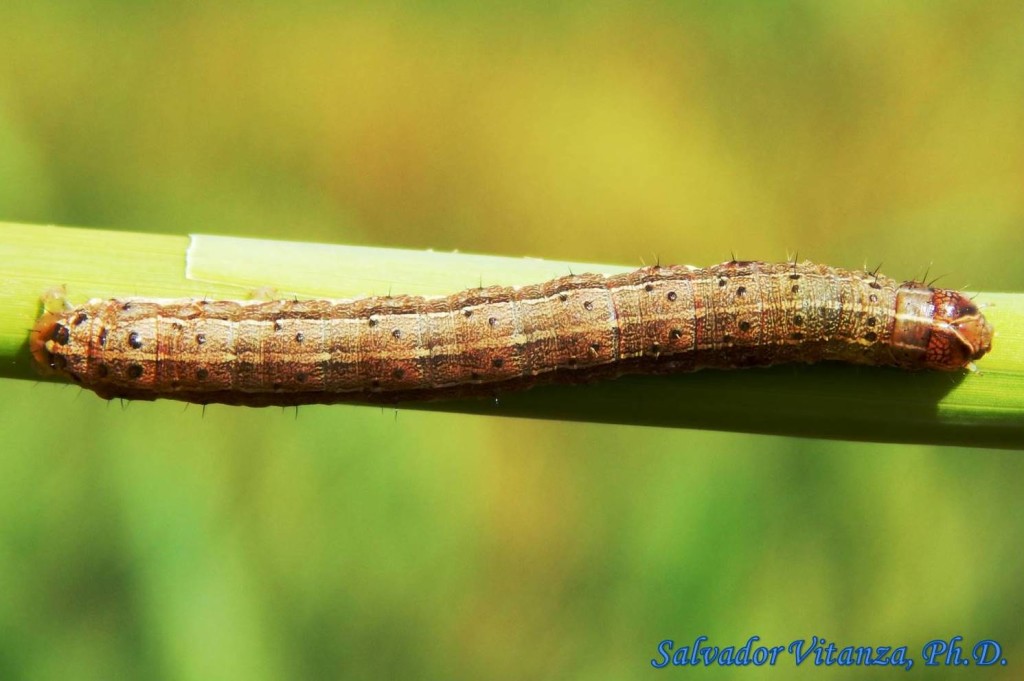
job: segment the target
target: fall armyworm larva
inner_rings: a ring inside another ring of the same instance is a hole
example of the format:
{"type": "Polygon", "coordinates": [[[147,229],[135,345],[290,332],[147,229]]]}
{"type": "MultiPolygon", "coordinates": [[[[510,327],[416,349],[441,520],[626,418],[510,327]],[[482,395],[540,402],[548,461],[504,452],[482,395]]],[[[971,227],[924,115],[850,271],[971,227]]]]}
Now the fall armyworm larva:
{"type": "Polygon", "coordinates": [[[962,293],[914,282],[900,283],[879,274],[813,264],[734,261],[703,269],[680,266],[654,266],[619,275],[573,275],[529,286],[471,289],[443,297],[394,296],[343,300],[270,301],[119,299],[94,299],[82,306],[43,314],[32,333],[31,349],[40,370],[58,373],[106,398],[159,399],[260,406],[320,403],[390,403],[497,394],[552,382],[579,383],[631,374],[655,374],[829,360],[912,369],[962,370],[991,350],[992,328],[974,304],[962,293]]]}

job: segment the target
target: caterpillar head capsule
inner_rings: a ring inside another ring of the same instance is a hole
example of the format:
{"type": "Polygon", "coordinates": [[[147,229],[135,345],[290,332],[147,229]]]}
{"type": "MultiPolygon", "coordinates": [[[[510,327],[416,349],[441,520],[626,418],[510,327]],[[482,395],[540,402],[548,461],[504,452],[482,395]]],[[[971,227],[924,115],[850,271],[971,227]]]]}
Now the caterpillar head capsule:
{"type": "Polygon", "coordinates": [[[966,295],[954,290],[929,288],[917,282],[907,282],[900,287],[896,305],[896,321],[892,339],[893,363],[904,368],[951,371],[973,369],[973,361],[979,359],[991,350],[993,329],[975,304],[966,295]]]}
{"type": "Polygon", "coordinates": [[[924,356],[925,367],[946,370],[957,370],[967,367],[990,351],[992,346],[993,329],[976,305],[965,295],[957,291],[945,289],[935,289],[932,296],[933,314],[930,335],[924,356]]]}

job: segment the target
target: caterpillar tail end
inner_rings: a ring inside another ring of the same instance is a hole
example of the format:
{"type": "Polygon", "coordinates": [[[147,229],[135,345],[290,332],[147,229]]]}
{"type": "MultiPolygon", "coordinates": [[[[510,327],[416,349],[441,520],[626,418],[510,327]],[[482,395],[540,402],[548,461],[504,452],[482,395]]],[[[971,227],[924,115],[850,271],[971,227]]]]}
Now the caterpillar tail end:
{"type": "Polygon", "coordinates": [[[66,289],[63,285],[47,290],[41,297],[41,304],[43,313],[35,324],[30,334],[29,348],[37,370],[41,375],[51,376],[59,373],[54,355],[51,350],[55,335],[58,329],[58,323],[62,319],[64,311],[71,308],[66,299],[66,289]]]}

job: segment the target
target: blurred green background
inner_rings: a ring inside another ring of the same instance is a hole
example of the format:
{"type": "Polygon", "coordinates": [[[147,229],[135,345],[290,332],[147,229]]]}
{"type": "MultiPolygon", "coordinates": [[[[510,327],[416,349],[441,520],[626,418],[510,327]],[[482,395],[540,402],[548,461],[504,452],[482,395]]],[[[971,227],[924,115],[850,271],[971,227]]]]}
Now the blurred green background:
{"type": "MultiPolygon", "coordinates": [[[[247,6],[98,0],[5,3],[0,11],[0,219],[171,233],[201,232],[631,264],[655,260],[706,265],[730,258],[782,259],[791,254],[849,267],[879,264],[896,278],[949,273],[943,284],[985,290],[1024,290],[1019,257],[1024,211],[1024,8],[1019,2],[470,3],[259,2],[247,6]]],[[[709,635],[719,645],[741,644],[753,634],[772,644],[818,635],[845,645],[909,645],[920,678],[948,678],[950,670],[922,668],[919,647],[934,637],[994,638],[1003,644],[1007,667],[959,670],[957,678],[1020,679],[1024,663],[1023,459],[1014,452],[842,443],[701,432],[539,422],[339,406],[288,411],[156,403],[109,404],[73,387],[0,381],[0,679],[548,678],[609,679],[694,674],[693,669],[651,669],[658,641],[709,635]]],[[[795,669],[786,657],[772,677],[889,677],[892,669],[795,669]]],[[[768,671],[749,669],[700,671],[716,678],[764,678],[768,671]]]]}

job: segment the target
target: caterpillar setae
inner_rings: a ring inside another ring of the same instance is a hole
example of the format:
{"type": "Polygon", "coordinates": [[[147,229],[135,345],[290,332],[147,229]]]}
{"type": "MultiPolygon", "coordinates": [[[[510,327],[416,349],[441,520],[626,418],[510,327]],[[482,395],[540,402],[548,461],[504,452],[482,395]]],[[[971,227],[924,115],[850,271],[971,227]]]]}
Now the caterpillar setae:
{"type": "Polygon", "coordinates": [[[954,371],[968,368],[991,349],[992,327],[965,294],[916,282],[901,283],[878,274],[813,264],[733,261],[710,267],[654,266],[619,275],[572,275],[529,286],[471,289],[443,297],[388,296],[346,300],[265,301],[125,299],[93,299],[81,307],[43,314],[33,331],[30,350],[41,371],[60,374],[105,398],[158,399],[259,406],[322,403],[392,403],[497,394],[552,382],[579,383],[631,374],[656,374],[828,360],[906,368],[954,371]]]}

